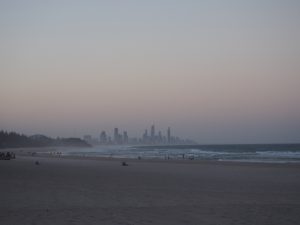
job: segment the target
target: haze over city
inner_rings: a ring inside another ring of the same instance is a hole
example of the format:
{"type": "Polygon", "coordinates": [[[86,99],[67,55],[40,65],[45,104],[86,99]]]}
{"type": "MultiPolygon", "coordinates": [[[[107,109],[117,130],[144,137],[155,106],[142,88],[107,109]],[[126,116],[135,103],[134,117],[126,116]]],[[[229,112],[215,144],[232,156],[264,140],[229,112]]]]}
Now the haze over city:
{"type": "Polygon", "coordinates": [[[28,134],[43,134],[51,136],[83,137],[86,133],[98,137],[103,129],[113,134],[114,127],[127,131],[130,137],[140,137],[146,128],[153,124],[165,134],[170,126],[175,136],[192,139],[202,144],[233,143],[300,143],[300,44],[300,2],[292,0],[282,1],[121,1],[23,1],[14,1],[2,0],[0,7],[0,129],[28,134]]]}

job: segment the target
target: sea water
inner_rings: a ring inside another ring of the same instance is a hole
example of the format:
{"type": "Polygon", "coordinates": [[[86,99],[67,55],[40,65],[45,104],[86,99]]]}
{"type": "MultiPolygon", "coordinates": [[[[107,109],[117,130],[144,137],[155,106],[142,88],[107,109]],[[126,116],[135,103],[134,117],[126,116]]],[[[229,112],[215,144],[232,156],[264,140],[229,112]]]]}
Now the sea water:
{"type": "Polygon", "coordinates": [[[124,158],[156,159],[163,159],[170,160],[174,159],[191,160],[212,160],[223,161],[268,162],[286,163],[291,162],[296,162],[300,163],[300,144],[251,144],[249,145],[168,145],[156,146],[152,145],[150,146],[119,146],[115,145],[107,146],[95,146],[91,148],[74,148],[64,149],[62,152],[63,155],[70,155],[90,157],[101,157],[124,158]]]}

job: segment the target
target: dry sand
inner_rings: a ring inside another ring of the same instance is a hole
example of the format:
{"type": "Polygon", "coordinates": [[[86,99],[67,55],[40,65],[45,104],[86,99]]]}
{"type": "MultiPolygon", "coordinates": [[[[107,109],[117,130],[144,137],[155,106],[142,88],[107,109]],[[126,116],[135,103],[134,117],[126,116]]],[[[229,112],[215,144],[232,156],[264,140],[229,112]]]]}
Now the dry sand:
{"type": "Polygon", "coordinates": [[[246,224],[265,225],[270,224],[287,225],[300,223],[300,164],[271,164],[208,162],[185,162],[132,160],[127,167],[121,166],[121,160],[97,160],[20,156],[16,160],[0,161],[0,224],[4,225],[91,224],[126,224],[130,225],[155,224],[195,224],[219,225],[246,224]],[[34,165],[36,160],[40,161],[40,165],[34,165]]]}

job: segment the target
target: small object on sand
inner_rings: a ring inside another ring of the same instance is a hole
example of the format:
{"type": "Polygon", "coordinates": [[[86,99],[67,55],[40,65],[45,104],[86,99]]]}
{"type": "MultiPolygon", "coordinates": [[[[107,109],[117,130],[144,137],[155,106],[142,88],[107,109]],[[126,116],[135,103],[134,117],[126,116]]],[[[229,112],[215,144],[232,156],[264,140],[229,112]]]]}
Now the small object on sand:
{"type": "Polygon", "coordinates": [[[128,166],[128,165],[124,160],[122,163],[122,166],[128,166]]]}
{"type": "Polygon", "coordinates": [[[39,161],[35,161],[35,165],[40,165],[39,161]]]}

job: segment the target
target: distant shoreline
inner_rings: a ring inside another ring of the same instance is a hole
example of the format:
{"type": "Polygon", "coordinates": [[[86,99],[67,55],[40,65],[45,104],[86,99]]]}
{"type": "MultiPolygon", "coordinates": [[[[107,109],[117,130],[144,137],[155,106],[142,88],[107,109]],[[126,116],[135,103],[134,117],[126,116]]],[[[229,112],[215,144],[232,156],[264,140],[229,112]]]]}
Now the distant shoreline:
{"type": "Polygon", "coordinates": [[[32,148],[13,148],[1,149],[0,152],[14,152],[17,157],[26,158],[39,159],[37,158],[62,159],[76,160],[107,161],[118,162],[122,161],[138,163],[154,163],[189,164],[191,165],[196,164],[200,164],[207,165],[205,164],[216,165],[235,165],[239,166],[243,165],[264,166],[262,165],[269,166],[292,165],[296,167],[300,167],[300,161],[294,162],[286,162],[282,163],[269,161],[270,162],[256,161],[249,161],[227,160],[211,160],[199,159],[195,160],[181,159],[175,159],[175,158],[167,160],[168,159],[154,158],[145,158],[137,159],[139,158],[113,157],[98,156],[78,155],[65,155],[61,154],[62,151],[68,149],[72,149],[72,147],[34,147],[32,148]]]}

